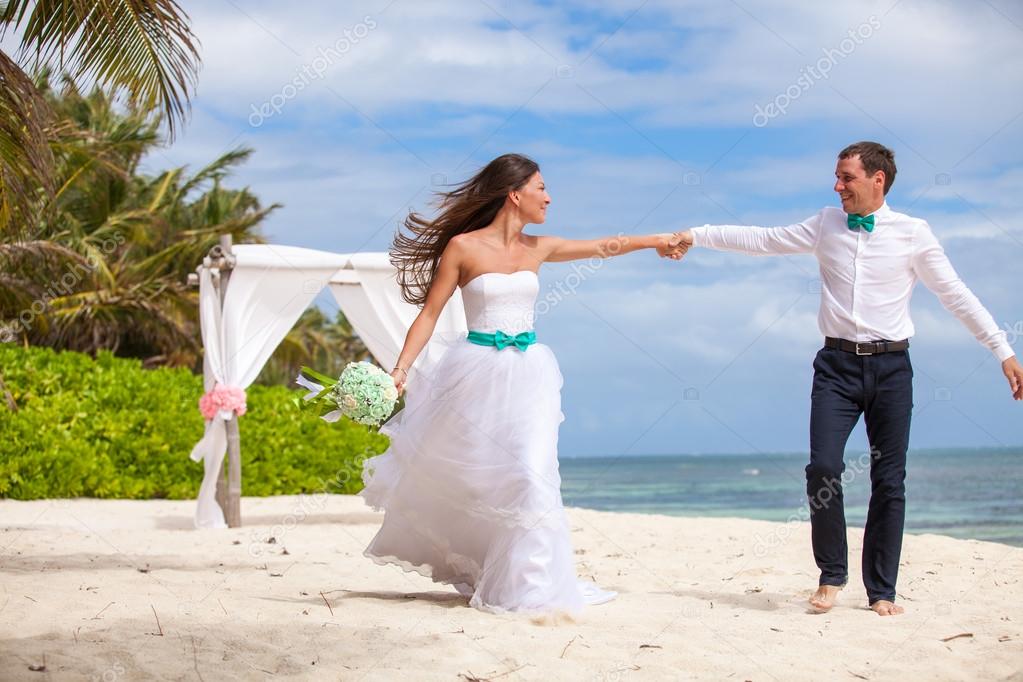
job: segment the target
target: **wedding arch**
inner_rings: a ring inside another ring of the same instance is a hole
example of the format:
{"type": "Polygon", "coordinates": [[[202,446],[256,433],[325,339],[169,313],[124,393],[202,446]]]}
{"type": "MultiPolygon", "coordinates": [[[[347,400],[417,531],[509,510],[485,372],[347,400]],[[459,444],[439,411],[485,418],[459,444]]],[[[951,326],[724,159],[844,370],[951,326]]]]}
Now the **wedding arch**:
{"type": "MultiPolygon", "coordinates": [[[[326,287],[374,359],[385,369],[393,367],[418,308],[403,301],[387,254],[378,252],[341,254],[274,244],[231,245],[230,235],[223,236],[188,280],[199,287],[199,307],[203,354],[204,389],[208,396],[216,387],[244,390],[254,381],[273,352],[315,297],[326,287]]],[[[196,528],[240,527],[241,476],[238,416],[231,410],[221,409],[206,421],[204,435],[191,451],[191,458],[205,465],[194,518],[196,528]],[[227,477],[223,472],[227,452],[227,477]]],[[[457,289],[437,322],[437,332],[465,332],[466,324],[460,293],[457,289]]]]}

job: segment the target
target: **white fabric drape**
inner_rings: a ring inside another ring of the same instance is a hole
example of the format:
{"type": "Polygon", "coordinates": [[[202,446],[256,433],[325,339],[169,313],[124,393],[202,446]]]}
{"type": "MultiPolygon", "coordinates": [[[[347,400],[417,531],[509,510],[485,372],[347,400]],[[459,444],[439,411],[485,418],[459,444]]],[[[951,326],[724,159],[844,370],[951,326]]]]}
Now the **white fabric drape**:
{"type": "MultiPolygon", "coordinates": [[[[226,447],[226,422],[219,414],[213,420],[206,420],[204,436],[193,448],[190,457],[195,460],[203,459],[204,474],[198,497],[194,521],[196,527],[226,528],[222,510],[215,501],[216,484],[226,447]]],[[[203,367],[204,391],[210,391],[224,376],[222,358],[224,354],[220,300],[212,281],[212,273],[208,268],[202,268],[199,273],[200,282],[199,305],[201,332],[204,350],[203,367]]],[[[228,418],[234,415],[227,413],[228,418]]]]}
{"type": "MultiPolygon", "coordinates": [[[[209,392],[217,383],[246,389],[255,379],[274,350],[320,290],[324,288],[331,277],[347,260],[346,256],[302,249],[264,245],[240,245],[234,248],[236,263],[231,275],[222,312],[218,293],[213,285],[211,270],[204,268],[200,271],[200,320],[204,350],[204,389],[209,392]]],[[[220,472],[227,444],[226,421],[233,417],[233,413],[223,411],[205,424],[205,434],[192,450],[191,459],[204,462],[204,475],[197,502],[195,524],[197,528],[226,528],[222,511],[215,499],[217,478],[220,472]]]]}
{"type": "MultiPolygon", "coordinates": [[[[419,308],[403,301],[395,278],[396,272],[384,253],[359,253],[351,256],[348,268],[337,273],[331,281],[330,288],[339,306],[367,348],[380,365],[388,371],[395,365],[409,327],[419,312],[419,308]]],[[[460,290],[456,289],[437,321],[434,333],[439,337],[467,330],[460,290]]]]}
{"type": "MultiPolygon", "coordinates": [[[[204,389],[209,392],[217,383],[247,388],[253,382],[273,352],[317,294],[329,284],[336,301],[375,360],[388,371],[395,364],[407,331],[420,309],[403,301],[387,253],[338,254],[289,246],[270,245],[237,245],[231,250],[236,260],[222,311],[210,269],[200,268],[200,318],[204,355],[204,389]]],[[[204,436],[192,450],[191,459],[204,462],[204,476],[198,497],[194,523],[197,528],[226,528],[222,511],[216,501],[216,485],[226,449],[226,423],[234,414],[224,412],[206,423],[204,436]]],[[[413,367],[419,366],[443,352],[443,339],[466,332],[466,323],[460,293],[457,289],[437,322],[435,336],[413,367]]]]}

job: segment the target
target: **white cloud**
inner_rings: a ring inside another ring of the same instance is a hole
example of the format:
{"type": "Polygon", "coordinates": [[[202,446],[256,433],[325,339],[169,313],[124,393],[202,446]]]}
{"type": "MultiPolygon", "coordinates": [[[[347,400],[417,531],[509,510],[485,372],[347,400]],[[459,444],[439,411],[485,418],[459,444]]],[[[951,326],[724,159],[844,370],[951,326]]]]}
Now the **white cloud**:
{"type": "MultiPolygon", "coordinates": [[[[924,152],[930,163],[951,165],[1021,109],[1023,55],[1018,48],[1018,30],[999,13],[968,3],[897,4],[875,2],[868,5],[808,5],[800,2],[718,3],[647,3],[610,38],[604,31],[583,36],[561,7],[524,3],[470,3],[393,3],[382,13],[371,3],[351,3],[342,7],[308,2],[300,13],[279,4],[240,11],[230,4],[191,7],[199,35],[204,37],[203,97],[227,115],[247,116],[249,104],[262,102],[280,89],[305,65],[369,16],[376,27],[344,53],[302,97],[311,107],[347,113],[347,105],[330,92],[334,90],[373,116],[421,103],[507,108],[523,105],[534,111],[603,114],[605,105],[624,114],[636,112],[642,125],[749,125],[755,106],[771,100],[799,78],[802,69],[843,44],[849,32],[871,21],[880,27],[837,62],[826,80],[821,79],[776,122],[786,127],[824,118],[864,126],[876,119],[915,149],[924,147],[920,134],[945,133],[945,153],[924,152]],[[615,63],[651,57],[664,66],[634,72],[615,63]],[[535,94],[560,65],[572,66],[571,78],[554,79],[540,95],[535,94]],[[961,129],[963,120],[977,121],[979,131],[961,129]]],[[[635,6],[604,7],[605,22],[613,26],[631,14],[635,6]]]]}

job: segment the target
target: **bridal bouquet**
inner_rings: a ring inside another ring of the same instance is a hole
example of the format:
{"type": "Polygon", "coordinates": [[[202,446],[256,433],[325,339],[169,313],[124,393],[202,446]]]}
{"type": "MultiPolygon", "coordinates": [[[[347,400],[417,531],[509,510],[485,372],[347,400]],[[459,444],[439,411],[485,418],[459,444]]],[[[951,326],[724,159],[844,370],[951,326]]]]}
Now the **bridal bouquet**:
{"type": "Polygon", "coordinates": [[[319,406],[321,418],[329,422],[333,422],[344,416],[363,424],[376,426],[382,423],[392,412],[397,401],[398,393],[392,378],[381,369],[367,362],[351,362],[344,369],[340,377],[336,381],[304,365],[295,381],[311,391],[300,399],[295,398],[295,403],[301,408],[311,405],[319,406]],[[303,373],[321,383],[317,383],[306,378],[303,373]]]}

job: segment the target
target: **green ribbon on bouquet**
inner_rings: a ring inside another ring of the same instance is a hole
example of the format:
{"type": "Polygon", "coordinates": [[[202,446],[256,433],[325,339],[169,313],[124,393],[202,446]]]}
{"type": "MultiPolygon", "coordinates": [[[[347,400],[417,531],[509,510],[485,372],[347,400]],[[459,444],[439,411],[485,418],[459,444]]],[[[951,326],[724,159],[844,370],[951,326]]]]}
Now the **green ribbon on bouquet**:
{"type": "MultiPolygon", "coordinates": [[[[320,383],[321,389],[314,396],[307,398],[303,396],[295,396],[291,401],[301,410],[309,410],[314,403],[320,407],[320,417],[338,409],[337,403],[327,397],[337,383],[339,379],[329,377],[307,366],[302,366],[299,373],[310,377],[320,383]]],[[[312,387],[307,384],[300,384],[308,388],[312,387]]]]}

